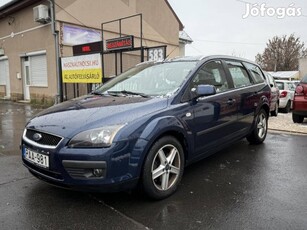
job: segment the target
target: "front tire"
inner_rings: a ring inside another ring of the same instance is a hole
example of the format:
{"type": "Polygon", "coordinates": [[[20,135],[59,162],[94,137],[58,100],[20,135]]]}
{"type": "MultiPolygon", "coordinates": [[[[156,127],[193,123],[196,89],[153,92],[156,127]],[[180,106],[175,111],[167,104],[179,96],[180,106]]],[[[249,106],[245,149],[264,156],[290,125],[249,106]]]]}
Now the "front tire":
{"type": "Polygon", "coordinates": [[[257,116],[256,117],[256,125],[252,132],[246,137],[248,141],[252,144],[261,144],[265,139],[267,134],[268,122],[268,116],[264,109],[261,109],[257,116]]]}
{"type": "Polygon", "coordinates": [[[304,116],[302,116],[292,113],[292,119],[294,123],[302,123],[304,120],[304,116]]]}
{"type": "Polygon", "coordinates": [[[290,100],[289,100],[286,105],[286,106],[283,110],[283,112],[288,113],[290,112],[291,108],[291,104],[290,100]]]}
{"type": "Polygon", "coordinates": [[[148,154],[144,164],[142,178],[142,182],[145,193],[150,197],[157,200],[166,198],[175,192],[181,180],[183,174],[184,168],[184,152],[182,147],[179,141],[175,138],[171,136],[166,136],[157,140],[151,148],[148,154]]]}
{"type": "Polygon", "coordinates": [[[279,104],[277,103],[276,102],[274,111],[271,111],[271,116],[278,116],[279,104]]]}

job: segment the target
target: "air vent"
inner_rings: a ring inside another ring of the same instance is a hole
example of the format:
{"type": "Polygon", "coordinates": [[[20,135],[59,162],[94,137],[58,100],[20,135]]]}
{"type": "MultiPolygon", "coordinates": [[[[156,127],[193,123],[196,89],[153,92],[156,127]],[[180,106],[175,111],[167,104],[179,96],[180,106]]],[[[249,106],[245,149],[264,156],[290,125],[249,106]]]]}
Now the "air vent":
{"type": "Polygon", "coordinates": [[[37,22],[44,24],[45,24],[51,21],[49,14],[49,11],[48,6],[44,5],[39,5],[33,8],[34,21],[37,22]]]}

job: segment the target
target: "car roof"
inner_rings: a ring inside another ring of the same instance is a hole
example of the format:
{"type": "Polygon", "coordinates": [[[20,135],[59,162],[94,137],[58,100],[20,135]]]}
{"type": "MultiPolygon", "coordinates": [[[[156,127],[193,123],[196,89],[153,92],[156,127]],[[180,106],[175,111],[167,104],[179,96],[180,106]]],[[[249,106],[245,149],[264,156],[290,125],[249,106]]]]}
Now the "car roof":
{"type": "Polygon", "coordinates": [[[250,60],[242,58],[226,55],[208,55],[206,56],[182,56],[169,59],[166,59],[165,62],[174,62],[179,61],[177,62],[184,61],[196,61],[196,62],[209,60],[212,59],[227,59],[232,60],[241,61],[257,65],[258,66],[259,66],[258,64],[250,60]]]}

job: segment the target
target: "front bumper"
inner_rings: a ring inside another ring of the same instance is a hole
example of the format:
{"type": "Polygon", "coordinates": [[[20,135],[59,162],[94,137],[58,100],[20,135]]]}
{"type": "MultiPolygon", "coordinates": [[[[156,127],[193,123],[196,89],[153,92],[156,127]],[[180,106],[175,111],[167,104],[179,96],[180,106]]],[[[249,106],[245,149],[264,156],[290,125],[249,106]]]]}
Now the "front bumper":
{"type": "Polygon", "coordinates": [[[33,175],[42,180],[56,186],[66,188],[83,191],[97,191],[101,192],[120,191],[134,188],[137,184],[143,159],[143,153],[142,149],[148,142],[144,140],[129,140],[115,143],[110,148],[84,149],[80,149],[68,148],[65,144],[65,140],[55,149],[45,149],[41,148],[22,140],[22,157],[23,163],[33,175]],[[25,148],[26,148],[41,154],[48,155],[49,159],[49,168],[44,168],[29,161],[25,157],[25,148]]]}

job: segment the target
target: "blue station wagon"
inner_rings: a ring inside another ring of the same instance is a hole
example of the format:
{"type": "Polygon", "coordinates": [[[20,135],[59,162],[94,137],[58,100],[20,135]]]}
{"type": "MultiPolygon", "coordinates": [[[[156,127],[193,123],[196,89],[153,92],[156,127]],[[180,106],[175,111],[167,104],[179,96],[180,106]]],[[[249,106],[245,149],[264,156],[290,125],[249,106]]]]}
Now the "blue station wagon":
{"type": "Polygon", "coordinates": [[[268,121],[270,89],[265,80],[263,72],[258,65],[247,60],[228,56],[209,56],[205,57],[188,57],[176,58],[159,62],[147,62],[139,64],[98,88],[90,94],[56,105],[38,114],[27,123],[22,138],[21,146],[23,163],[34,176],[53,185],[77,190],[106,192],[128,190],[141,186],[148,196],[155,199],[163,199],[174,193],[180,183],[185,167],[218,151],[245,137],[252,144],[261,144],[266,138],[268,121]]]}

